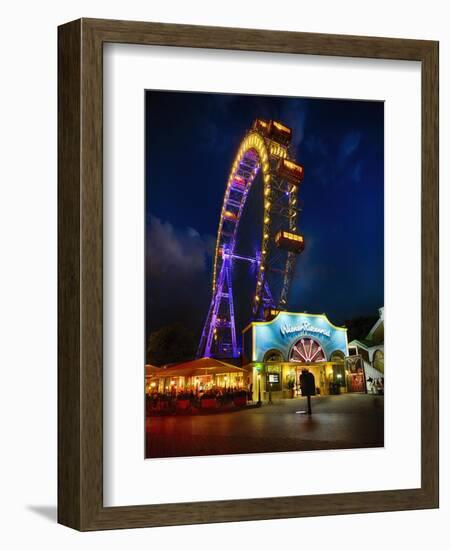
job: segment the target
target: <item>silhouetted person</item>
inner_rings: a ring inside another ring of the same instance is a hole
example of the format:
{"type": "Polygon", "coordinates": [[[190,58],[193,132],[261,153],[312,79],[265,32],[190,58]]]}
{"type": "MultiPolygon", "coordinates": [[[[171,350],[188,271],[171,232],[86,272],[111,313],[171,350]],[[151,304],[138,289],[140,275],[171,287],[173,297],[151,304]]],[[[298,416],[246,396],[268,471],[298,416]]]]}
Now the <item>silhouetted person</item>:
{"type": "Polygon", "coordinates": [[[311,405],[311,395],[315,395],[316,391],[315,386],[315,380],[314,375],[305,368],[303,368],[300,377],[300,384],[301,392],[302,396],[307,396],[307,414],[310,415],[312,414],[311,405]]]}

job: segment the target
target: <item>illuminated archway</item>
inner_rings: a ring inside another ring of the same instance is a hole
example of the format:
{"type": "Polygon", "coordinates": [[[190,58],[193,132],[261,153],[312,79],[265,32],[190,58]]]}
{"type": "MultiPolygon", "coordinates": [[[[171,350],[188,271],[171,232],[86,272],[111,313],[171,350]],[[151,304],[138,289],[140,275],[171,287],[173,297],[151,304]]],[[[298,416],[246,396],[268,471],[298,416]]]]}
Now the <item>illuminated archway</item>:
{"type": "Polygon", "coordinates": [[[302,337],[291,347],[289,360],[293,362],[312,363],[326,361],[326,354],[322,347],[317,340],[309,337],[302,337]]]}

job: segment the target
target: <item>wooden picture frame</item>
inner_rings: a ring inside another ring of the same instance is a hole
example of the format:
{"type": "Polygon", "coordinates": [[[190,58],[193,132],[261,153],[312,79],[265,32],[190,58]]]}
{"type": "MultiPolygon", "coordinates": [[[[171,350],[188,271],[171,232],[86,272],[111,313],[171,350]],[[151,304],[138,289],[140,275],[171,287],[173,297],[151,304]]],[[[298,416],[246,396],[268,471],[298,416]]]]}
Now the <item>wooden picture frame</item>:
{"type": "Polygon", "coordinates": [[[432,41],[333,35],[89,19],[82,19],[60,26],[58,34],[58,233],[58,309],[58,522],[81,531],[106,529],[173,525],[433,508],[438,507],[438,43],[432,41]],[[335,56],[420,61],[422,69],[422,314],[421,487],[416,489],[220,501],[110,507],[103,505],[102,296],[102,72],[103,46],[106,42],[335,56]]]}

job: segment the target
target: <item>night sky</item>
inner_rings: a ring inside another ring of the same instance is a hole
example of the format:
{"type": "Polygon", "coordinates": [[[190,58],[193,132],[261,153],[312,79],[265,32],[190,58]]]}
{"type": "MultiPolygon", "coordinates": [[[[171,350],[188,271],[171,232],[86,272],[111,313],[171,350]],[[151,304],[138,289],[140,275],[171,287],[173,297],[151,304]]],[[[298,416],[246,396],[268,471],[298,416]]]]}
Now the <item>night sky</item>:
{"type": "MultiPolygon", "coordinates": [[[[380,102],[172,92],[146,91],[146,335],[167,324],[182,322],[199,338],[210,302],[213,255],[219,219],[228,173],[241,139],[256,117],[279,120],[293,129],[292,154],[305,168],[305,177],[298,196],[304,204],[298,227],[305,238],[305,251],[298,259],[289,299],[289,310],[327,314],[332,323],[341,324],[354,317],[376,315],[384,299],[384,103],[380,102]]],[[[250,202],[240,225],[238,237],[242,243],[241,253],[251,253],[261,238],[259,175],[249,196],[250,202]]],[[[243,279],[234,283],[235,301],[242,305],[250,300],[245,289],[251,274],[239,267],[237,276],[243,279]]]]}

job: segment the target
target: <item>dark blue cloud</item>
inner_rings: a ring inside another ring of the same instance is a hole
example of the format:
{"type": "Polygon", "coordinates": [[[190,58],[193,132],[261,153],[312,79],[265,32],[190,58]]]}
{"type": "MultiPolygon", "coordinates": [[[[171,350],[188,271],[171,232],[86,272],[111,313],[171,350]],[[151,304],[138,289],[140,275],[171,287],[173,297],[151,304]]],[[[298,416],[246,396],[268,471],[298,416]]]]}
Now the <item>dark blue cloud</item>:
{"type": "Polygon", "coordinates": [[[361,141],[361,137],[362,137],[360,132],[351,131],[346,135],[343,140],[340,148],[340,152],[342,159],[345,159],[352,155],[357,149],[361,141]]]}
{"type": "Polygon", "coordinates": [[[203,309],[207,307],[209,298],[208,291],[210,287],[210,267],[212,262],[215,244],[215,238],[211,235],[202,235],[192,227],[175,228],[171,223],[149,215],[146,236],[146,293],[147,331],[156,330],[165,324],[169,324],[175,321],[181,321],[191,326],[193,322],[197,325],[202,322],[204,314],[203,309]],[[173,311],[176,305],[177,311],[175,319],[173,311]]]}

